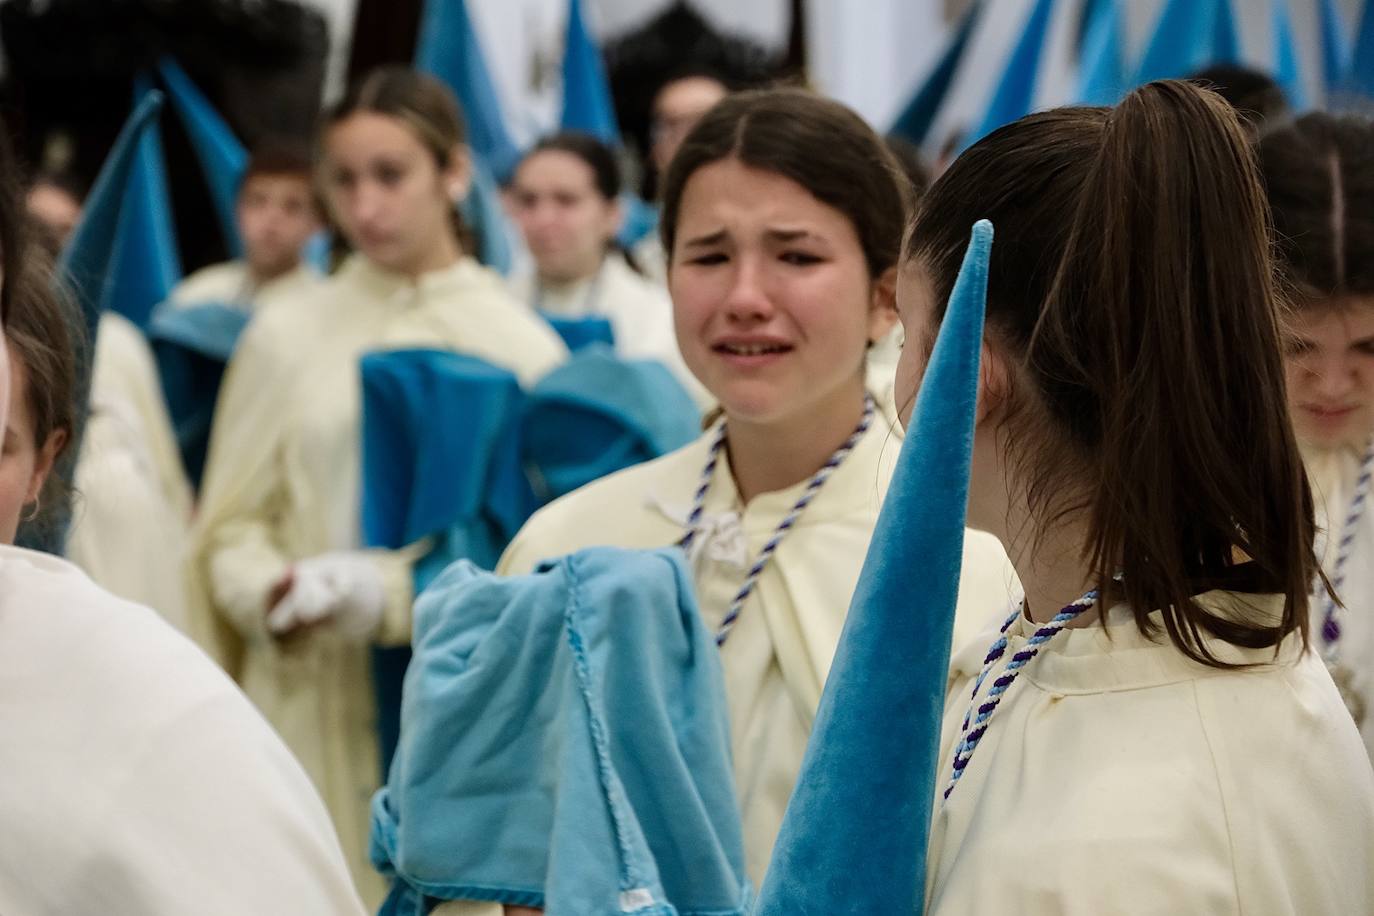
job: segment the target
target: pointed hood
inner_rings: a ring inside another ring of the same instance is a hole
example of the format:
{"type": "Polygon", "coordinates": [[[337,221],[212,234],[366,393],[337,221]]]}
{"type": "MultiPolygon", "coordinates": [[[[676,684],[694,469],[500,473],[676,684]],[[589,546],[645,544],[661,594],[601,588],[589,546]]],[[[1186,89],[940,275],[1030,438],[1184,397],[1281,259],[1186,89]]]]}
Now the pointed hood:
{"type": "Polygon", "coordinates": [[[1167,0],[1140,62],[1134,81],[1137,86],[1159,79],[1183,78],[1208,65],[1235,62],[1239,52],[1235,26],[1228,0],[1167,0]]]}
{"type": "Polygon", "coordinates": [[[570,0],[562,71],[563,81],[563,104],[560,124],[564,130],[575,130],[590,134],[612,146],[619,145],[620,137],[605,68],[599,47],[588,31],[581,0],[570,0]]]}
{"type": "Polygon", "coordinates": [[[170,57],[163,57],[158,63],[159,74],[196,154],[219,219],[227,247],[233,256],[240,257],[243,250],[237,227],[236,204],[240,184],[248,162],[248,154],[227,123],[176,61],[170,57]]]}
{"type": "Polygon", "coordinates": [[[944,49],[932,70],[927,75],[889,129],[889,133],[919,146],[925,143],[928,134],[947,97],[977,24],[984,5],[983,0],[976,0],[950,34],[944,49]]]}
{"type": "Polygon", "coordinates": [[[1296,111],[1307,110],[1310,106],[1303,79],[1301,62],[1298,53],[1287,0],[1273,0],[1273,44],[1275,81],[1280,85],[1291,107],[1296,111]]]}
{"type": "Polygon", "coordinates": [[[1345,83],[1348,91],[1365,99],[1374,98],[1374,3],[1367,3],[1362,14],[1345,83]]]}
{"type": "Polygon", "coordinates": [[[1328,95],[1337,92],[1342,88],[1350,66],[1351,48],[1346,35],[1346,28],[1343,17],[1338,7],[1338,0],[1319,0],[1323,77],[1328,95]]]}
{"type": "Polygon", "coordinates": [[[964,146],[968,146],[1000,127],[1024,116],[1033,110],[1036,88],[1048,37],[1055,4],[1054,0],[1036,0],[1019,38],[1016,42],[982,120],[977,127],[965,137],[964,146]]]}
{"type": "Polygon", "coordinates": [[[163,103],[163,95],[142,80],[141,93],[88,195],[81,220],[58,261],[87,316],[92,333],[103,309],[113,308],[142,325],[153,305],[165,298],[180,273],[162,161],[157,119],[163,103]]]}
{"type": "Polygon", "coordinates": [[[1096,0],[1087,12],[1085,19],[1077,96],[1081,103],[1091,105],[1116,105],[1126,90],[1124,46],[1124,34],[1121,11],[1115,0],[1096,0]]]}
{"type": "Polygon", "coordinates": [[[464,0],[426,0],[417,43],[415,62],[417,69],[433,74],[453,89],[461,103],[468,125],[471,147],[499,179],[506,178],[518,162],[519,152],[507,132],[500,103],[464,0]]]}

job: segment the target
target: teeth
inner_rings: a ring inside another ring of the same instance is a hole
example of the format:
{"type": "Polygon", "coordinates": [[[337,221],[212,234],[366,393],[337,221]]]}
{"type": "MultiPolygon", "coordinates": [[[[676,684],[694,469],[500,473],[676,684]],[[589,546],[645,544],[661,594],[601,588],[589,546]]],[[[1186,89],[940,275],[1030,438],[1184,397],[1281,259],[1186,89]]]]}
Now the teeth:
{"type": "Polygon", "coordinates": [[[735,355],[752,356],[781,352],[785,350],[784,346],[758,344],[748,345],[726,344],[721,347],[727,352],[735,355]]]}

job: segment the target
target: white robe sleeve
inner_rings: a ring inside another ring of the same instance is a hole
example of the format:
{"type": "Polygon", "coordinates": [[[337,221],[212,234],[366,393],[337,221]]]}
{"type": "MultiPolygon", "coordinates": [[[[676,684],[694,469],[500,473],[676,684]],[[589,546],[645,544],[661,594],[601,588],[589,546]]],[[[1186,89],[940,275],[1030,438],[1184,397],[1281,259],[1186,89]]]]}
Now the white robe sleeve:
{"type": "Polygon", "coordinates": [[[265,634],[266,602],[271,591],[291,565],[276,537],[275,528],[286,509],[287,499],[280,445],[293,382],[292,361],[279,351],[293,340],[289,323],[276,320],[282,312],[265,315],[249,325],[226,371],[217,405],[207,461],[193,558],[193,576],[208,602],[247,639],[265,634]]]}

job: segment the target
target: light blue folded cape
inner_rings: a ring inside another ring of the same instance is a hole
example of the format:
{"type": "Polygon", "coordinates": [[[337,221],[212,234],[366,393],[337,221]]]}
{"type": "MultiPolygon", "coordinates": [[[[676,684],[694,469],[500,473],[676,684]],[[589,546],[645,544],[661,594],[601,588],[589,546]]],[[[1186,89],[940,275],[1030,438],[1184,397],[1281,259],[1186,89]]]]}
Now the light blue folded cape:
{"type": "Polygon", "coordinates": [[[650,360],[623,360],[604,346],[590,346],[544,377],[531,391],[522,434],[527,463],[536,479],[534,483],[541,499],[554,499],[603,476],[676,450],[700,435],[700,411],[682,385],[663,364],[650,360]]]}
{"type": "Polygon", "coordinates": [[[577,352],[597,344],[613,347],[615,343],[614,331],[609,320],[605,316],[595,315],[576,317],[566,317],[540,312],[541,317],[549,324],[560,337],[571,352],[577,352]]]}
{"type": "Polygon", "coordinates": [[[536,574],[502,579],[462,562],[446,571],[416,603],[413,662],[406,677],[401,741],[387,785],[373,800],[372,859],[395,883],[383,913],[404,916],[423,912],[434,899],[472,899],[544,907],[550,916],[739,916],[749,906],[740,818],[734,793],[726,707],[718,653],[699,617],[685,560],[675,547],[651,552],[596,547],[543,565],[536,574]]]}

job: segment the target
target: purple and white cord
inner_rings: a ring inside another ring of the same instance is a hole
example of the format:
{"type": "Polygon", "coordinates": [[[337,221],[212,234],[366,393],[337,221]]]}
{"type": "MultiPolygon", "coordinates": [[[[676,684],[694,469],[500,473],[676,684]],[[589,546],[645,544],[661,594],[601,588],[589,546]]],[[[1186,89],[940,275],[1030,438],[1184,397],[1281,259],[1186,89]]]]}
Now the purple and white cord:
{"type": "MultiPolygon", "coordinates": [[[[1339,595],[1345,580],[1345,569],[1350,559],[1358,533],[1358,527],[1369,502],[1371,484],[1374,479],[1374,439],[1371,440],[1361,464],[1353,496],[1348,508],[1337,546],[1337,555],[1330,579],[1333,590],[1339,595]]],[[[1338,659],[1342,628],[1340,617],[1342,609],[1330,594],[1325,594],[1319,579],[1314,586],[1314,593],[1324,598],[1324,611],[1321,632],[1324,660],[1331,664],[1338,659]]]]}
{"type": "Polygon", "coordinates": [[[1014,653],[1000,676],[996,678],[983,703],[977,704],[978,692],[998,659],[1004,655],[1008,645],[1006,633],[1019,616],[1024,612],[1024,603],[1004,624],[999,635],[986,656],[983,669],[975,683],[968,710],[963,720],[960,740],[956,746],[950,781],[943,794],[945,801],[949,798],[987,730],[988,724],[1006,692],[1015,681],[1020,672],[1038,653],[1041,648],[1075,619],[1097,603],[1099,590],[1093,589],[1077,600],[1066,606],[1048,623],[1038,628],[1028,641],[1026,647],[1014,653]]]}
{"type": "MultiPolygon", "coordinates": [[[[853,432],[812,477],[804,492],[762,548],[757,558],[751,566],[741,587],[736,594],[715,636],[717,646],[723,645],[739,617],[745,602],[755,587],[760,576],[780,544],[829,478],[853,450],[871,425],[876,409],[873,399],[866,395],[862,419],[853,432]]],[[[687,523],[687,531],[679,544],[685,551],[690,549],[702,518],[705,502],[726,438],[725,423],[722,419],[717,429],[687,523]]]]}

